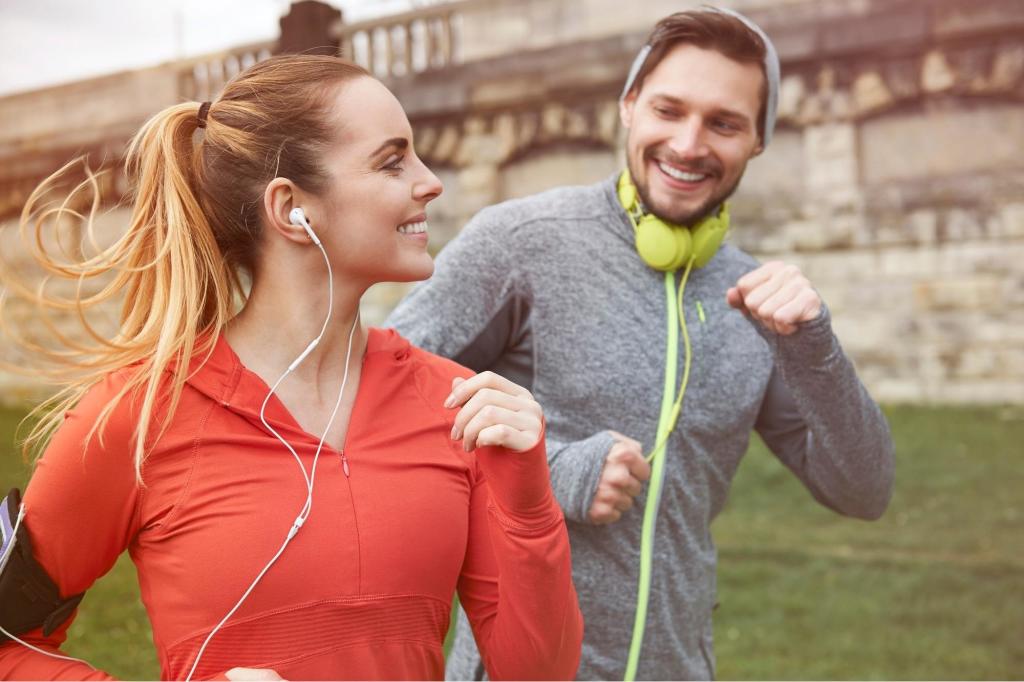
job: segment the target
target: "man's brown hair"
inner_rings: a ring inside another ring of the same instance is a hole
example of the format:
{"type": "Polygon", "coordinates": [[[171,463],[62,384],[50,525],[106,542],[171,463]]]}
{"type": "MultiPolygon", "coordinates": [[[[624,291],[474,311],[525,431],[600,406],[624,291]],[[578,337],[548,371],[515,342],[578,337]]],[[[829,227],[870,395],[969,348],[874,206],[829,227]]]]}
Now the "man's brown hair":
{"type": "Polygon", "coordinates": [[[646,77],[664,58],[672,49],[681,44],[688,44],[704,49],[713,50],[736,62],[757,64],[760,68],[763,78],[760,91],[760,105],[757,122],[757,129],[760,139],[764,141],[765,110],[767,105],[768,77],[765,71],[766,45],[759,35],[734,16],[708,8],[675,13],[659,21],[648,38],[647,45],[651,48],[642,66],[633,80],[629,93],[639,93],[646,77]]]}

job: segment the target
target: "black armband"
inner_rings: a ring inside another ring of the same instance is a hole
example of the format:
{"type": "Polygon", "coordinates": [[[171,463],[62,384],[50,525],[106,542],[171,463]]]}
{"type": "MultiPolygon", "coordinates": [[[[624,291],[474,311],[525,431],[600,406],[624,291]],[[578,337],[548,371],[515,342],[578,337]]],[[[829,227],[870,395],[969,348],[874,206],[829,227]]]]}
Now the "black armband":
{"type": "MultiPolygon", "coordinates": [[[[22,506],[20,492],[15,487],[0,504],[0,528],[2,535],[0,546],[0,626],[17,637],[41,626],[44,636],[48,636],[69,618],[83,597],[84,592],[65,599],[61,597],[56,584],[34,558],[30,541],[23,517],[19,518],[22,506]]],[[[9,638],[0,633],[0,643],[9,638]]]]}

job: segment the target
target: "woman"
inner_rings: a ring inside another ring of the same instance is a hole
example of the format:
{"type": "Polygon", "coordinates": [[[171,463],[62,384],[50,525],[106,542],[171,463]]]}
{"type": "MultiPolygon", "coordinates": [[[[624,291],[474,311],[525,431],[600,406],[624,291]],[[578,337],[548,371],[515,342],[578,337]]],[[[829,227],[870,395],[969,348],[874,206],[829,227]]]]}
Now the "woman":
{"type": "MultiPolygon", "coordinates": [[[[182,104],[165,109],[146,124],[131,145],[127,162],[136,190],[130,229],[100,257],[71,268],[43,257],[43,265],[87,278],[115,267],[118,279],[80,306],[125,294],[120,330],[115,338],[77,353],[91,373],[70,383],[34,436],[58,425],[25,493],[23,520],[34,558],[65,600],[85,591],[127,547],[135,562],[164,678],[218,677],[235,668],[267,668],[286,678],[443,678],[442,642],[456,588],[494,678],[572,678],[578,662],[583,627],[573,587],[565,525],[548,483],[540,408],[527,391],[493,374],[477,374],[411,346],[393,331],[363,328],[357,316],[360,297],[373,283],[429,278],[425,208],[443,188],[413,152],[411,128],[397,100],[361,68],[333,57],[289,56],[269,59],[240,74],[213,104],[182,104]]],[[[47,613],[45,626],[16,636],[42,652],[12,641],[0,645],[0,674],[8,678],[105,677],[84,663],[52,658],[70,622],[47,613]]],[[[50,185],[45,182],[25,207],[24,226],[50,185]]],[[[54,611],[71,611],[75,602],[62,601],[54,611]]]]}

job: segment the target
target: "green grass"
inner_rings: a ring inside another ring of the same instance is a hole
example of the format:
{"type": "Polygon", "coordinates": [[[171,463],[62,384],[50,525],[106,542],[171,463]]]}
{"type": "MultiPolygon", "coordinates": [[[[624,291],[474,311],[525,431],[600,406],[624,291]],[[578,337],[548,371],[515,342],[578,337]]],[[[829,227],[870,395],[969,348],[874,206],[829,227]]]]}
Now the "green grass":
{"type": "MultiPolygon", "coordinates": [[[[897,486],[893,503],[883,520],[871,523],[842,518],[818,506],[794,478],[757,443],[739,471],[728,506],[713,528],[720,549],[719,608],[714,615],[719,678],[723,679],[1019,679],[1024,677],[1024,449],[1024,408],[967,409],[899,407],[888,410],[897,444],[897,486]]],[[[66,650],[122,678],[153,678],[159,674],[131,563],[125,558],[89,592],[70,634],[66,650]]],[[[0,483],[5,488],[23,483],[28,473],[10,443],[19,413],[0,410],[0,483]]]]}
{"type": "Polygon", "coordinates": [[[902,407],[887,410],[897,445],[897,483],[893,502],[883,519],[869,523],[844,518],[823,509],[760,443],[755,444],[739,471],[728,505],[713,527],[720,552],[719,608],[714,615],[719,676],[723,679],[1021,679],[1024,675],[1024,417],[1024,409],[929,409],[902,407]]]}

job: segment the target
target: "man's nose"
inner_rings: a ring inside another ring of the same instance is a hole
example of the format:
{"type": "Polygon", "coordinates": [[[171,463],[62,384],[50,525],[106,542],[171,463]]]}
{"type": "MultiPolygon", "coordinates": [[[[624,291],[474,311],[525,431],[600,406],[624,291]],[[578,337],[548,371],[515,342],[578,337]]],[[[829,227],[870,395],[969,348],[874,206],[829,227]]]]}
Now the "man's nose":
{"type": "Polygon", "coordinates": [[[668,142],[669,149],[676,155],[684,159],[705,157],[710,151],[705,138],[705,129],[702,119],[698,116],[692,115],[678,122],[672,135],[668,142]]]}

